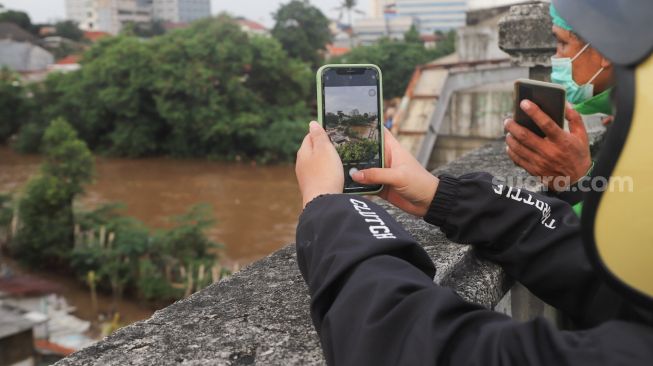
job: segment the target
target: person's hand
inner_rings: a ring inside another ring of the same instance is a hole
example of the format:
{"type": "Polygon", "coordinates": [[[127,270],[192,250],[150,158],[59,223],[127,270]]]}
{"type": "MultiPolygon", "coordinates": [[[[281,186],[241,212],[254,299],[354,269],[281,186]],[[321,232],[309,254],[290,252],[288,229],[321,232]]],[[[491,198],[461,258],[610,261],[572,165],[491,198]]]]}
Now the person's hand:
{"type": "Polygon", "coordinates": [[[399,143],[388,130],[384,128],[386,168],[372,168],[359,171],[352,175],[352,179],[358,183],[372,185],[384,184],[384,188],[378,195],[404,211],[417,216],[422,217],[426,214],[433,199],[438,186],[439,180],[420,165],[418,161],[407,151],[403,149],[399,143]]]}
{"type": "Polygon", "coordinates": [[[614,116],[610,115],[605,117],[601,120],[602,125],[607,127],[608,126],[612,124],[614,120],[614,116]]]}
{"type": "Polygon", "coordinates": [[[522,109],[540,128],[545,134],[546,138],[541,138],[512,119],[505,120],[507,152],[511,159],[519,166],[535,177],[540,177],[545,185],[550,189],[560,191],[582,178],[590,168],[592,164],[587,133],[580,115],[567,104],[566,109],[566,118],[569,123],[569,133],[561,128],[535,104],[528,100],[524,100],[519,104],[522,109]]]}
{"type": "Polygon", "coordinates": [[[344,172],[341,160],[335,148],[332,144],[325,130],[316,122],[312,121],[309,126],[310,131],[305,137],[301,146],[297,153],[295,170],[303,201],[303,207],[317,196],[324,194],[335,194],[343,192],[344,184],[344,172]]]}

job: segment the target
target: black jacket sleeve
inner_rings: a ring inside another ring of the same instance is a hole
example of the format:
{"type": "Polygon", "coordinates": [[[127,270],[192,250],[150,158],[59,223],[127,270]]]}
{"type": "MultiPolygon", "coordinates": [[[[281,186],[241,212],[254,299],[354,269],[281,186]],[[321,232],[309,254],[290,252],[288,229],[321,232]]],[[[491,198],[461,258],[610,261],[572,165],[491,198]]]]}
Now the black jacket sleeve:
{"type": "Polygon", "coordinates": [[[464,301],[452,291],[432,283],[435,269],[427,254],[382,208],[363,198],[344,195],[329,195],[317,198],[307,206],[300,218],[297,230],[297,253],[300,270],[308,285],[311,301],[311,317],[319,335],[327,362],[332,365],[570,365],[647,365],[653,357],[653,331],[645,326],[615,321],[585,332],[559,332],[543,319],[518,324],[506,316],[464,301]]]}
{"type": "Polygon", "coordinates": [[[425,220],[440,227],[450,240],[474,245],[480,255],[501,265],[505,271],[543,300],[566,313],[578,326],[585,327],[593,326],[610,319],[643,321],[650,318],[650,314],[639,309],[629,303],[598,277],[585,254],[580,232],[580,220],[568,204],[555,198],[508,186],[485,173],[475,173],[456,178],[446,175],[440,176],[440,184],[425,220]]]}

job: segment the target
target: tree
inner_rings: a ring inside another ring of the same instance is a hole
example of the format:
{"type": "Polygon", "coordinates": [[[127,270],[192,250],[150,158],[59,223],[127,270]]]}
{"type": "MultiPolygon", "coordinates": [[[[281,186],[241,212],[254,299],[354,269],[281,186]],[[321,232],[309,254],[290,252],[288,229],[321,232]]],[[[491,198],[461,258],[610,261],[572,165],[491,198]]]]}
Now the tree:
{"type": "Polygon", "coordinates": [[[412,25],[410,29],[404,34],[404,41],[408,43],[417,43],[422,44],[422,39],[421,41],[420,35],[415,25],[412,25]]]}
{"type": "Polygon", "coordinates": [[[61,37],[66,38],[73,41],[79,42],[84,40],[84,32],[79,29],[77,22],[68,20],[66,21],[57,22],[55,25],[56,34],[61,37]]]}
{"type": "Polygon", "coordinates": [[[319,9],[313,6],[306,0],[294,0],[286,4],[282,5],[274,15],[275,25],[272,31],[272,35],[281,43],[283,47],[290,56],[305,61],[315,68],[320,64],[323,58],[321,52],[326,50],[326,45],[331,42],[332,36],[329,27],[329,21],[319,9]]]}
{"type": "Polygon", "coordinates": [[[48,120],[63,117],[73,125],[81,138],[96,151],[113,155],[134,157],[166,154],[183,157],[214,157],[229,159],[238,157],[265,161],[288,160],[293,158],[305,132],[305,124],[309,117],[307,102],[311,94],[312,73],[308,65],[300,60],[290,58],[275,38],[247,35],[231,17],[224,16],[198,21],[188,28],[169,32],[164,35],[145,40],[126,35],[103,39],[83,54],[81,71],[65,74],[51,74],[45,82],[32,87],[34,104],[41,106],[18,136],[17,147],[28,149],[35,146],[48,120]]]}
{"type": "MultiPolygon", "coordinates": [[[[352,27],[352,13],[364,14],[364,12],[356,9],[358,1],[356,0],[343,0],[340,6],[335,9],[339,11],[339,20],[343,19],[342,18],[344,13],[346,13],[348,17],[348,23],[349,27],[352,27]]],[[[350,45],[352,49],[354,47],[352,35],[353,32],[350,32],[349,36],[350,40],[350,45]]]]}
{"type": "Polygon", "coordinates": [[[421,43],[411,43],[386,39],[382,39],[376,44],[364,47],[359,47],[354,49],[349,53],[334,60],[333,63],[372,63],[377,65],[381,68],[383,75],[383,82],[384,98],[402,97],[416,66],[429,62],[450,53],[450,49],[440,48],[439,47],[434,50],[426,50],[421,43]]]}
{"type": "Polygon", "coordinates": [[[24,124],[29,109],[27,105],[29,101],[27,94],[19,75],[4,68],[0,70],[0,144],[4,143],[10,137],[17,131],[22,122],[24,124]]]}
{"type": "Polygon", "coordinates": [[[435,33],[440,39],[437,44],[436,48],[440,54],[449,54],[455,52],[456,40],[456,35],[457,35],[455,30],[451,30],[444,34],[442,31],[436,31],[435,33]]]}
{"type": "Polygon", "coordinates": [[[83,185],[91,181],[93,169],[93,159],[90,152],[84,143],[78,139],[75,130],[63,119],[57,119],[50,124],[44,134],[44,149],[45,159],[40,169],[40,174],[28,182],[25,192],[19,203],[19,229],[12,249],[18,258],[33,265],[40,264],[50,265],[63,263],[74,244],[73,200],[84,192],[83,185]]]}
{"type": "Polygon", "coordinates": [[[24,30],[30,33],[34,34],[38,33],[36,27],[32,24],[31,19],[27,13],[20,11],[8,10],[0,13],[0,22],[7,22],[15,24],[24,30]]]}

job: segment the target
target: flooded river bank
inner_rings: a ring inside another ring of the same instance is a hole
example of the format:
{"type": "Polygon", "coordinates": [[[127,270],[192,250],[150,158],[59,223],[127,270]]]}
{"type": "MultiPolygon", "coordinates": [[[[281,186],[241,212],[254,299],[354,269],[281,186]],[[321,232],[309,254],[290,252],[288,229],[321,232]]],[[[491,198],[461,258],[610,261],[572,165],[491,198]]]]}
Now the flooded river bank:
{"type": "MultiPolygon", "coordinates": [[[[171,226],[168,217],[185,213],[193,204],[206,203],[211,205],[217,222],[208,232],[209,238],[226,246],[222,252],[223,260],[229,264],[246,265],[271,253],[294,240],[296,221],[301,210],[301,200],[292,165],[266,166],[198,160],[180,160],[164,158],[136,159],[118,159],[97,157],[95,182],[86,188],[86,195],[79,201],[88,209],[108,202],[123,202],[126,206],[125,213],[142,221],[151,228],[163,228],[171,226]]],[[[0,192],[18,191],[38,169],[41,157],[20,155],[5,147],[0,147],[0,192]]]]}

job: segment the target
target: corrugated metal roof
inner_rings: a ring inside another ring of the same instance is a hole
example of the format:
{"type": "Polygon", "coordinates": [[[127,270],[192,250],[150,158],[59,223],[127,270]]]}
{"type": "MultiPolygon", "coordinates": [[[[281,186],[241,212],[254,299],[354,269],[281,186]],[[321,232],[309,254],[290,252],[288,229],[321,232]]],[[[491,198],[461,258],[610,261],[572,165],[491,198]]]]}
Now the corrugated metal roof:
{"type": "Polygon", "coordinates": [[[0,306],[0,339],[14,335],[25,331],[33,328],[35,324],[29,320],[23,317],[21,313],[17,311],[7,308],[3,306],[0,306]]]}
{"type": "Polygon", "coordinates": [[[31,34],[13,23],[7,22],[0,22],[0,39],[9,39],[20,42],[25,42],[36,43],[36,38],[31,34]]]}
{"type": "Polygon", "coordinates": [[[22,72],[45,70],[50,65],[54,63],[54,58],[52,54],[42,48],[26,42],[19,42],[7,39],[0,40],[0,66],[5,66],[15,71],[22,72]]]}

